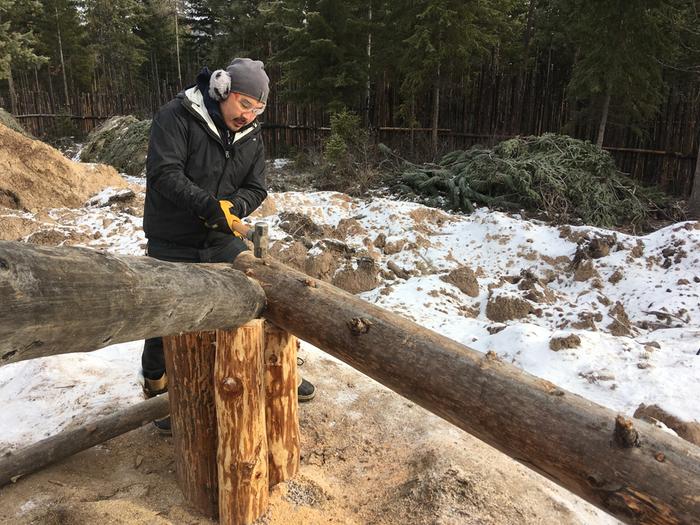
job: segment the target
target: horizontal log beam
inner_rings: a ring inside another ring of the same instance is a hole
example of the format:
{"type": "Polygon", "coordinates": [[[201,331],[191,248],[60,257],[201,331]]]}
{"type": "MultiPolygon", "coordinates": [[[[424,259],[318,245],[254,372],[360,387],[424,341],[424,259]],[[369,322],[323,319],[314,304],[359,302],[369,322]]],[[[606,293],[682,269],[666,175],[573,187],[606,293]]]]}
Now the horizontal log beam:
{"type": "Polygon", "coordinates": [[[627,421],[612,411],[502,362],[494,353],[483,354],[333,287],[271,260],[261,261],[242,253],[233,265],[260,282],[267,296],[267,307],[263,315],[278,326],[311,343],[524,464],[546,475],[567,489],[624,521],[642,523],[692,523],[700,514],[700,448],[666,433],[640,420],[627,421]]]}
{"type": "Polygon", "coordinates": [[[84,425],[76,429],[65,431],[45,439],[23,449],[0,458],[0,487],[15,481],[21,476],[30,474],[79,452],[87,449],[146,424],[156,419],[164,417],[169,413],[169,403],[167,394],[141,402],[114,414],[84,425]]]}
{"type": "Polygon", "coordinates": [[[260,286],[226,264],[192,264],[163,262],[149,257],[117,256],[84,248],[66,247],[43,247],[17,242],[3,241],[0,245],[0,364],[64,353],[91,351],[111,344],[186,332],[236,328],[257,317],[264,304],[265,296],[260,286]]]}

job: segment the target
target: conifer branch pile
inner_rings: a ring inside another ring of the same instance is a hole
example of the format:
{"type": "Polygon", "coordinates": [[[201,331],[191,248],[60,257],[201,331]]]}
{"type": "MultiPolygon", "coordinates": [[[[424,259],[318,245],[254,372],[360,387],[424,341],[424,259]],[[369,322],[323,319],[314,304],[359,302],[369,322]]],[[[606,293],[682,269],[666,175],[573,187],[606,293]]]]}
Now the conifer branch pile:
{"type": "Polygon", "coordinates": [[[467,212],[473,211],[474,204],[509,210],[525,210],[545,213],[549,219],[570,222],[580,219],[586,224],[604,227],[626,224],[642,225],[650,215],[664,206],[664,194],[641,186],[617,169],[613,160],[608,153],[587,141],[578,140],[565,135],[547,134],[541,136],[518,137],[501,142],[492,149],[474,148],[464,151],[460,150],[447,153],[438,164],[415,165],[405,162],[396,189],[404,195],[417,197],[427,204],[467,212]]]}

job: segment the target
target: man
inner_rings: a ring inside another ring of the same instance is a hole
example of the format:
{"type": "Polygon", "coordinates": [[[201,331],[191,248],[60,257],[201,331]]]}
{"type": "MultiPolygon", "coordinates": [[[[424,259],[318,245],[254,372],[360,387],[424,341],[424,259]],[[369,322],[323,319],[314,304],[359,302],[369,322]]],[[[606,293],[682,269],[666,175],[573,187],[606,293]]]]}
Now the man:
{"type": "MultiPolygon", "coordinates": [[[[267,196],[265,177],[265,156],[257,118],[264,111],[269,91],[269,81],[262,62],[236,57],[226,69],[210,73],[206,67],[198,75],[196,83],[160,109],[153,119],[147,158],[147,183],[144,220],[148,256],[167,261],[200,263],[233,261],[238,254],[247,249],[245,242],[234,232],[235,224],[255,210],[267,196]]],[[[145,394],[150,397],[165,392],[167,388],[162,338],[146,339],[142,359],[145,394]]],[[[307,401],[314,397],[315,387],[303,379],[298,389],[299,401],[307,401]]],[[[168,418],[155,423],[164,432],[171,430],[168,418]]]]}

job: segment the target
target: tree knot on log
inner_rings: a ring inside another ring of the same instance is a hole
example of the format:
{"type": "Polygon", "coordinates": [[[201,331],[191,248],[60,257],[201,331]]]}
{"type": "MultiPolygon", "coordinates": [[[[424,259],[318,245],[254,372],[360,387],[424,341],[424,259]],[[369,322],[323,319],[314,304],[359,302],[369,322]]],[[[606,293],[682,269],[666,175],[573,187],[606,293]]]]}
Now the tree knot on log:
{"type": "Polygon", "coordinates": [[[318,288],[318,283],[312,279],[307,277],[308,278],[299,279],[299,283],[300,281],[304,286],[314,288],[318,288]]]}
{"type": "Polygon", "coordinates": [[[486,352],[485,357],[488,361],[495,362],[500,362],[501,360],[500,356],[494,351],[490,350],[486,352]]]}
{"type": "Polygon", "coordinates": [[[549,381],[541,379],[536,381],[545,391],[547,394],[555,396],[564,396],[565,392],[559,388],[553,383],[549,381]]]}
{"type": "Polygon", "coordinates": [[[240,396],[243,392],[243,386],[239,378],[227,377],[223,379],[221,384],[222,392],[231,396],[240,396]]]}
{"type": "Polygon", "coordinates": [[[615,421],[614,440],[617,445],[623,448],[628,448],[640,446],[639,436],[638,431],[634,428],[632,420],[628,419],[621,415],[618,415],[615,421]]]}
{"type": "Polygon", "coordinates": [[[368,333],[373,323],[369,320],[365,318],[352,318],[347,324],[351,331],[354,335],[359,335],[368,333]]]}
{"type": "Polygon", "coordinates": [[[10,270],[9,269],[9,265],[7,261],[3,259],[0,259],[0,271],[10,270]]]}

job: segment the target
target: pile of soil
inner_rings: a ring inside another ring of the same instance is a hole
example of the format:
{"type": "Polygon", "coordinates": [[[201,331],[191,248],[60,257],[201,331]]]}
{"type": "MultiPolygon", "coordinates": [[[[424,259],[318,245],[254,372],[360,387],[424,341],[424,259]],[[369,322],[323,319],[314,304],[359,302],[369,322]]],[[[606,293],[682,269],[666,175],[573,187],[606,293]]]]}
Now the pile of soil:
{"type": "Polygon", "coordinates": [[[127,188],[127,183],[109,166],[76,163],[64,157],[59,151],[40,141],[31,139],[0,124],[0,207],[34,212],[63,207],[75,208],[81,206],[93,195],[108,186],[119,188],[127,188]]]}

